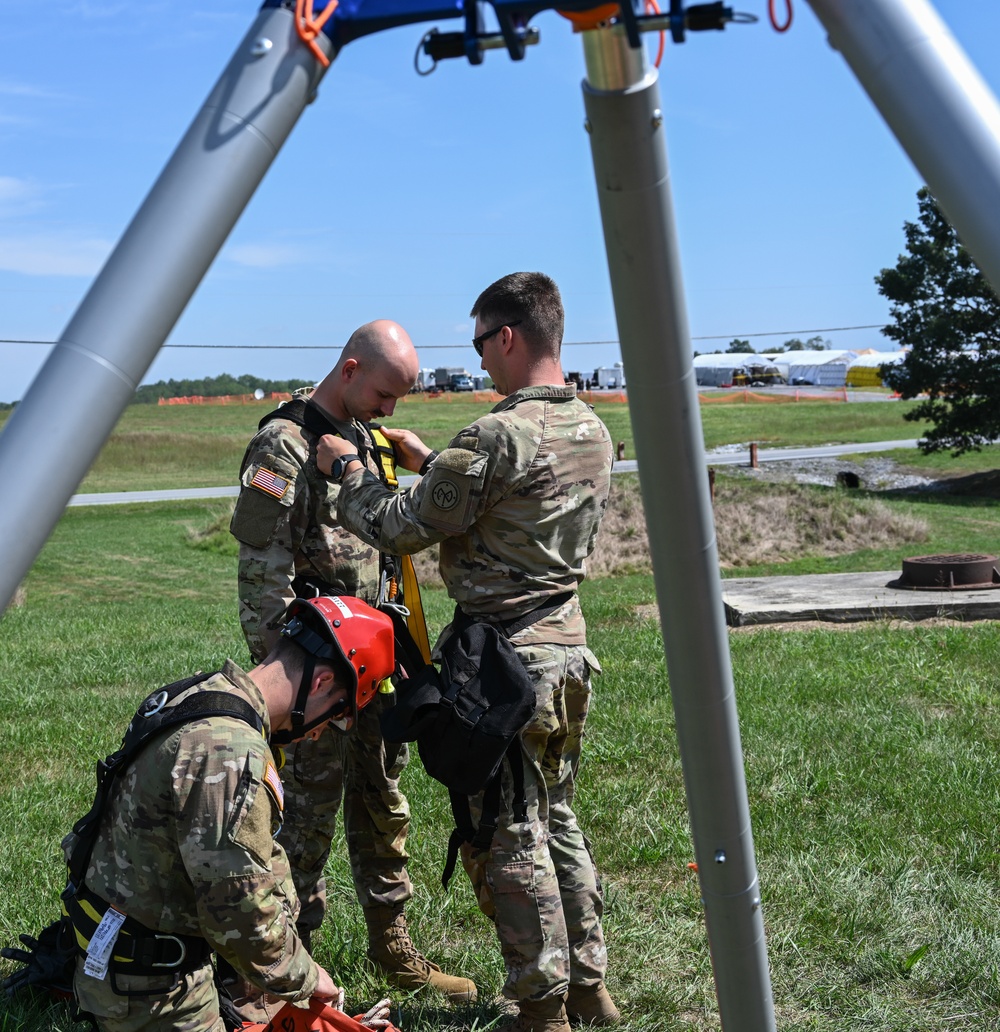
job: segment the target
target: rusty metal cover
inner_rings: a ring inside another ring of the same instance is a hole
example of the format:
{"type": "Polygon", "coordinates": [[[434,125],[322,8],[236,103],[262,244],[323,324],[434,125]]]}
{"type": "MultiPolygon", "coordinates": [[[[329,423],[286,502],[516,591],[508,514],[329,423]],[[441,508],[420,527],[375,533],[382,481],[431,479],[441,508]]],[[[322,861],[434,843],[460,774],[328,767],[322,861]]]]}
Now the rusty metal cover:
{"type": "Polygon", "coordinates": [[[889,583],[888,587],[912,590],[935,591],[983,590],[1000,588],[1000,572],[997,568],[998,557],[978,554],[944,554],[903,558],[901,578],[889,583]]]}

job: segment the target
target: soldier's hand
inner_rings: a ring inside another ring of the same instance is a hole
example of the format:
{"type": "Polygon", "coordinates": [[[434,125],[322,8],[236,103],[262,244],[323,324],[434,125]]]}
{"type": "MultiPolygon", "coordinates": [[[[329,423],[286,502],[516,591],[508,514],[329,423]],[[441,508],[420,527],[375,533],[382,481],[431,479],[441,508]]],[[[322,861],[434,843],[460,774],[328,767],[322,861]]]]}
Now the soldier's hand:
{"type": "Polygon", "coordinates": [[[341,437],[330,434],[321,436],[317,444],[317,455],[316,460],[318,468],[324,475],[329,476],[332,471],[332,465],[335,459],[356,452],[357,447],[341,437]]]}
{"type": "Polygon", "coordinates": [[[383,998],[363,1015],[358,1018],[360,1024],[372,1029],[383,1029],[391,1024],[390,1014],[392,1005],[391,998],[383,998]]]}
{"type": "Polygon", "coordinates": [[[343,1010],[344,1000],[344,990],[336,985],[327,971],[317,964],[318,978],[317,984],[312,996],[322,999],[338,1010],[343,1010]]]}
{"type": "Polygon", "coordinates": [[[419,472],[425,460],[431,451],[414,432],[407,429],[383,427],[382,431],[393,444],[397,460],[400,466],[415,473],[419,472]]]}

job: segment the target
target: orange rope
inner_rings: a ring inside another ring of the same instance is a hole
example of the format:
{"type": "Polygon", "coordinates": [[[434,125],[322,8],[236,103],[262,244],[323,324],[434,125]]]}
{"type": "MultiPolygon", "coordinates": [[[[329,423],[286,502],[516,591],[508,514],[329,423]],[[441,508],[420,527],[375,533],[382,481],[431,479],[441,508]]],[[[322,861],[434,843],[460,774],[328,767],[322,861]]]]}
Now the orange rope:
{"type": "Polygon", "coordinates": [[[296,0],[295,22],[297,31],[300,38],[310,49],[318,61],[325,67],[330,66],[330,60],[315,41],[326,22],[338,6],[338,0],[330,0],[322,14],[316,18],[313,14],[313,0],[296,0]]]}
{"type": "MultiPolygon", "coordinates": [[[[662,29],[659,33],[659,45],[657,55],[654,64],[655,68],[659,68],[665,51],[665,33],[662,29]]],[[[662,13],[656,0],[645,0],[645,8],[647,12],[658,14],[662,13]]]]}

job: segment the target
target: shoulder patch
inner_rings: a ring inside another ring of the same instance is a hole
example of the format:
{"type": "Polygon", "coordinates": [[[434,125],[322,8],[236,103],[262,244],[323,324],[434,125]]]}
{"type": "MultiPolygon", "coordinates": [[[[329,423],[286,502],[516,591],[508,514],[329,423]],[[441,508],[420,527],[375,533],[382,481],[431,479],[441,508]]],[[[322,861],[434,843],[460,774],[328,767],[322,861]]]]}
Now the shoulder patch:
{"type": "Polygon", "coordinates": [[[272,796],[279,810],[283,812],[284,806],[284,793],[282,784],[277,769],[274,764],[268,761],[266,767],[263,778],[263,782],[272,796]]]}
{"type": "Polygon", "coordinates": [[[255,473],[248,485],[276,498],[282,499],[290,486],[290,480],[271,470],[262,466],[255,473]]]}
{"type": "Polygon", "coordinates": [[[487,455],[456,448],[450,448],[441,452],[431,469],[414,490],[417,511],[421,519],[431,527],[450,533],[460,533],[466,529],[482,493],[487,470],[487,455]]]}

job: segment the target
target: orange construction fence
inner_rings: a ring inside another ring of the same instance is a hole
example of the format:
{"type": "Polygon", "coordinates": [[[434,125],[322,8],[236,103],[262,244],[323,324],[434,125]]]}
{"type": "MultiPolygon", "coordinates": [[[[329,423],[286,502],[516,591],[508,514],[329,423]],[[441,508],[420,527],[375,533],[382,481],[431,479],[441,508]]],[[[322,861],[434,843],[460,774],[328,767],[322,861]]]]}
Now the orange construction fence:
{"type": "Polygon", "coordinates": [[[699,402],[706,404],[719,404],[792,403],[801,401],[848,402],[848,390],[845,388],[820,394],[808,393],[797,389],[793,392],[763,395],[746,389],[738,390],[727,390],[725,394],[707,396],[699,392],[699,402]]]}
{"type": "Polygon", "coordinates": [[[164,398],[158,399],[158,405],[196,405],[200,404],[215,405],[249,404],[256,403],[260,400],[287,401],[291,399],[292,394],[284,392],[271,392],[262,399],[258,399],[252,394],[213,396],[195,396],[164,398]]]}
{"type": "MultiPolygon", "coordinates": [[[[846,388],[820,394],[797,390],[787,393],[763,394],[745,389],[735,390],[727,389],[724,393],[709,395],[698,393],[699,401],[705,404],[724,404],[789,403],[803,401],[848,402],[848,392],[846,388]]],[[[258,399],[252,394],[215,396],[191,396],[158,399],[158,405],[219,405],[254,404],[260,400],[277,401],[289,401],[293,395],[283,392],[271,392],[262,399],[258,399]]],[[[491,389],[470,392],[418,392],[404,396],[399,402],[421,401],[432,402],[471,401],[494,404],[504,397],[491,389]]],[[[606,402],[628,403],[628,396],[626,391],[580,391],[578,397],[589,404],[606,402]]]]}

